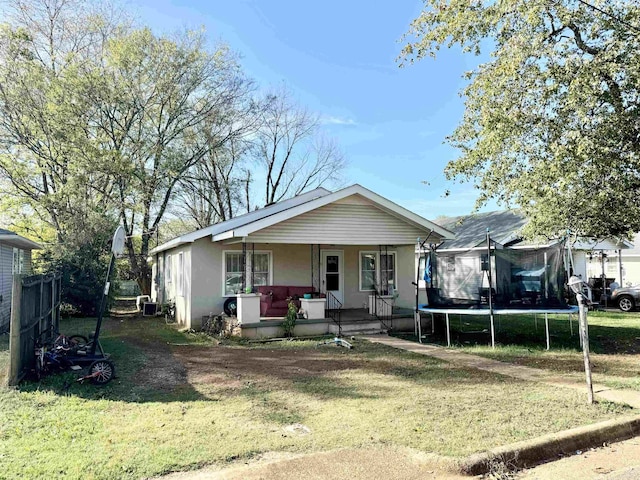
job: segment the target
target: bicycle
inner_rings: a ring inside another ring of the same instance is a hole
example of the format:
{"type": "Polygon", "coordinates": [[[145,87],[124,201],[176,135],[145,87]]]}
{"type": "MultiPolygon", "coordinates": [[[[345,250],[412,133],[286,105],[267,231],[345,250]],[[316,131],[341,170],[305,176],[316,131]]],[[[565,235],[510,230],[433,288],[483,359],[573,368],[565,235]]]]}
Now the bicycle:
{"type": "Polygon", "coordinates": [[[93,384],[101,385],[108,383],[115,375],[115,367],[112,361],[101,351],[96,355],[90,352],[94,341],[89,342],[83,335],[67,337],[60,334],[49,349],[41,340],[42,334],[35,341],[35,366],[34,371],[36,379],[40,380],[45,374],[69,370],[77,371],[83,369],[83,365],[89,365],[87,374],[80,377],[76,380],[81,383],[89,379],[93,384]]]}

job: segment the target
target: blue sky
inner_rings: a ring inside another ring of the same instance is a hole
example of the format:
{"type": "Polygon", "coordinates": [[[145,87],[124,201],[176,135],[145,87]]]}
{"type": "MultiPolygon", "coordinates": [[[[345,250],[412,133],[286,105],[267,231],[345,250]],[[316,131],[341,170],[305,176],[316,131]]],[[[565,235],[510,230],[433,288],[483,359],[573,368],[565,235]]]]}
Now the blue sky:
{"type": "Polygon", "coordinates": [[[204,26],[211,41],[223,40],[242,56],[241,62],[247,74],[264,88],[285,82],[300,103],[322,116],[327,131],[341,146],[349,165],[344,173],[346,185],[358,183],[423,216],[433,219],[440,215],[459,215],[471,213],[477,192],[468,184],[455,184],[445,181],[443,169],[447,162],[456,156],[456,151],[442,143],[447,135],[452,132],[462,116],[464,105],[458,93],[464,85],[462,74],[476,65],[477,58],[462,55],[458,50],[443,50],[436,60],[426,59],[412,66],[399,68],[396,59],[402,47],[400,40],[411,20],[419,14],[422,3],[418,0],[396,0],[392,2],[368,2],[351,0],[314,2],[275,0],[130,0],[141,23],[165,33],[186,27],[193,28],[204,26]],[[447,198],[442,197],[447,188],[453,193],[447,198]]]}

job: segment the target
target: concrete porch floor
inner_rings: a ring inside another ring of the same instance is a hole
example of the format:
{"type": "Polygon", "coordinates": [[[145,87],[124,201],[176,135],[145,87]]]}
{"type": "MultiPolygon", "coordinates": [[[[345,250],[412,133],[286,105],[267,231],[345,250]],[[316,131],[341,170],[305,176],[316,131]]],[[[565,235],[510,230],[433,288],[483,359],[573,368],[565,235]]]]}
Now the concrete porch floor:
{"type": "MultiPolygon", "coordinates": [[[[369,314],[367,309],[340,309],[340,327],[332,318],[316,319],[297,319],[294,331],[294,336],[308,336],[329,334],[336,335],[341,329],[343,335],[354,335],[380,332],[392,329],[396,331],[412,331],[414,327],[414,310],[409,308],[394,307],[391,319],[381,321],[374,316],[369,314]]],[[[240,324],[241,336],[245,338],[263,338],[278,337],[283,335],[283,330],[281,326],[284,318],[262,317],[259,322],[240,324]]]]}

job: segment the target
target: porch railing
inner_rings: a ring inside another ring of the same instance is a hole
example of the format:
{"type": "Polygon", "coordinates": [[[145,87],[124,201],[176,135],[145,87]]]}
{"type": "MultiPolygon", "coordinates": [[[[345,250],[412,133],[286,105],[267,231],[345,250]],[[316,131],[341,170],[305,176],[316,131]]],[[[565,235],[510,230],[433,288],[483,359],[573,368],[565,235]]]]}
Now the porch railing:
{"type": "Polygon", "coordinates": [[[389,299],[382,296],[379,289],[374,290],[375,299],[374,297],[373,313],[376,318],[386,330],[392,330],[393,307],[393,303],[389,301],[389,299]]]}
{"type": "Polygon", "coordinates": [[[332,319],[334,323],[338,326],[338,336],[341,337],[342,335],[341,314],[342,304],[329,290],[326,293],[327,306],[326,304],[326,313],[328,317],[332,319]]]}

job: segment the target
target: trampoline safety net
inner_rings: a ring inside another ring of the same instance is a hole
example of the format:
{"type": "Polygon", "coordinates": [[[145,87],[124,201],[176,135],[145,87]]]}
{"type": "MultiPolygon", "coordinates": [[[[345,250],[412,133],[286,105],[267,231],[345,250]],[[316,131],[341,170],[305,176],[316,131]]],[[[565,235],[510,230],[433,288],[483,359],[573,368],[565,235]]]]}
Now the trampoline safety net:
{"type": "Polygon", "coordinates": [[[541,309],[548,308],[564,308],[568,306],[565,296],[566,274],[564,262],[564,244],[560,243],[549,247],[532,249],[522,249],[506,248],[497,242],[491,241],[465,251],[439,251],[428,247],[421,253],[419,274],[425,282],[429,307],[474,308],[488,308],[490,291],[493,308],[541,309]]]}

